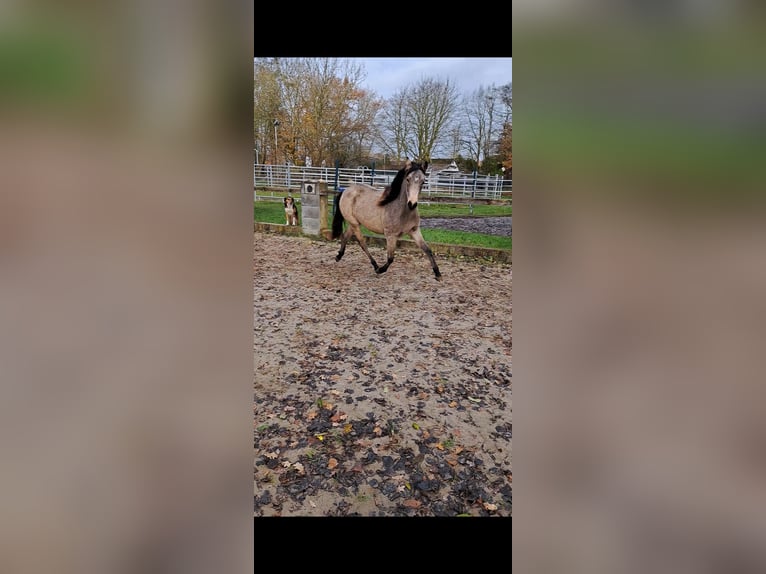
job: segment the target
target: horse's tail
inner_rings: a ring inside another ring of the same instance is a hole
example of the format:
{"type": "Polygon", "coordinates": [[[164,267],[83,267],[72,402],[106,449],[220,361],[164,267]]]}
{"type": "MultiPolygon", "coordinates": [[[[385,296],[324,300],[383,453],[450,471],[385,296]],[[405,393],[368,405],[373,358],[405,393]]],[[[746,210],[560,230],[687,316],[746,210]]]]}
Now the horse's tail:
{"type": "Polygon", "coordinates": [[[334,201],[334,215],[332,225],[332,239],[338,238],[343,232],[343,224],[344,218],[341,212],[339,205],[341,194],[343,192],[336,194],[334,201]]]}

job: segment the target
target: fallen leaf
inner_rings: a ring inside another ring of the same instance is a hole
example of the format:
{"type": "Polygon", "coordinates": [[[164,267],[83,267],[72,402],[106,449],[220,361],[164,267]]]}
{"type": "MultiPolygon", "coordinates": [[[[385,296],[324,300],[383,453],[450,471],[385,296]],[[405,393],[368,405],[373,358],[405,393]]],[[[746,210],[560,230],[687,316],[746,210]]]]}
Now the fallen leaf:
{"type": "Polygon", "coordinates": [[[405,506],[415,509],[419,508],[421,506],[421,502],[419,500],[413,499],[408,499],[403,502],[404,507],[405,506]]]}
{"type": "Polygon", "coordinates": [[[310,411],[306,413],[306,419],[310,421],[311,420],[312,420],[316,417],[318,413],[315,411],[310,411]]]}
{"type": "Polygon", "coordinates": [[[352,429],[352,425],[349,423],[348,423],[344,426],[343,430],[345,434],[346,434],[350,433],[352,429]]]}
{"type": "Polygon", "coordinates": [[[316,508],[317,507],[316,503],[309,499],[309,502],[312,507],[312,508],[316,508]]]}
{"type": "Polygon", "coordinates": [[[264,455],[266,458],[273,459],[277,458],[278,454],[275,452],[268,452],[270,453],[265,453],[265,455],[264,455]]]}
{"type": "Polygon", "coordinates": [[[332,403],[327,402],[323,402],[323,403],[322,407],[328,410],[333,410],[334,406],[332,403]]]}
{"type": "Polygon", "coordinates": [[[338,461],[334,458],[330,458],[328,462],[327,468],[329,469],[333,469],[338,466],[338,461]]]}
{"type": "Polygon", "coordinates": [[[416,430],[418,430],[420,428],[418,424],[416,423],[412,423],[412,427],[416,430]]]}
{"type": "Polygon", "coordinates": [[[373,433],[379,436],[382,434],[382,430],[380,427],[376,426],[373,430],[373,433]]]}
{"type": "Polygon", "coordinates": [[[436,448],[443,451],[444,449],[444,447],[442,443],[439,443],[435,445],[436,448]]]}
{"type": "Polygon", "coordinates": [[[293,464],[289,461],[283,461],[282,465],[284,468],[288,468],[293,464]]]}
{"type": "Polygon", "coordinates": [[[304,474],[305,472],[304,466],[300,462],[296,462],[292,465],[300,474],[304,474]]]}
{"type": "Polygon", "coordinates": [[[457,406],[457,402],[455,401],[451,401],[448,406],[452,408],[455,408],[457,406]]]}
{"type": "Polygon", "coordinates": [[[484,506],[485,509],[489,511],[493,511],[497,510],[497,505],[495,504],[487,503],[485,502],[483,506],[484,506]]]}

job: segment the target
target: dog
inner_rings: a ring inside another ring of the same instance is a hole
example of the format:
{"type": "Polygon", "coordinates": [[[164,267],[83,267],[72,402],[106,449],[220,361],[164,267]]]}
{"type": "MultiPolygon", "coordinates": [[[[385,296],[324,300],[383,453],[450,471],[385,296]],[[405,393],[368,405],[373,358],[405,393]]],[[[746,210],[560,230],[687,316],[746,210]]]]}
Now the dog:
{"type": "Polygon", "coordinates": [[[285,213],[286,219],[286,225],[291,225],[298,226],[298,211],[297,206],[293,197],[289,196],[284,198],[285,213]]]}

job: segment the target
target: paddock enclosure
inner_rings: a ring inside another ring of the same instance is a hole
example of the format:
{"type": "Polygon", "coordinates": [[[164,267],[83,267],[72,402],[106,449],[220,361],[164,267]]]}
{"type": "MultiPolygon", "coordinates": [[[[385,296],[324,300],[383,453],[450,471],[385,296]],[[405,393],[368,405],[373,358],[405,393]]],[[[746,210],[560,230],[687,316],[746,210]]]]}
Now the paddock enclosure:
{"type": "MultiPolygon", "coordinates": [[[[511,444],[512,440],[512,266],[436,256],[444,279],[435,282],[427,261],[418,250],[398,250],[395,264],[385,274],[376,275],[362,249],[352,243],[341,261],[334,261],[339,242],[258,232],[254,233],[254,516],[319,516],[434,516],[475,515],[512,516],[511,444]]],[[[383,260],[385,249],[371,244],[371,254],[383,260]]]]}

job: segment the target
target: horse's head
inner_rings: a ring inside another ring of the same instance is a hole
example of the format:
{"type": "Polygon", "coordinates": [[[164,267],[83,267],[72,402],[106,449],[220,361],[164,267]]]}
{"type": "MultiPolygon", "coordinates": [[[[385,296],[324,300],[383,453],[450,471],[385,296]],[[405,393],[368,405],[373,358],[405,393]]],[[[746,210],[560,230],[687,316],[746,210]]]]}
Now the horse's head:
{"type": "Polygon", "coordinates": [[[406,191],[407,205],[410,210],[414,210],[417,206],[419,193],[426,180],[426,173],[428,166],[428,161],[421,166],[421,164],[408,161],[405,165],[405,177],[402,186],[406,191]]]}

